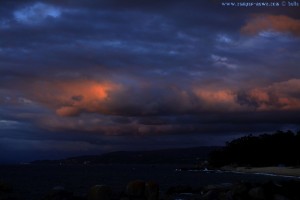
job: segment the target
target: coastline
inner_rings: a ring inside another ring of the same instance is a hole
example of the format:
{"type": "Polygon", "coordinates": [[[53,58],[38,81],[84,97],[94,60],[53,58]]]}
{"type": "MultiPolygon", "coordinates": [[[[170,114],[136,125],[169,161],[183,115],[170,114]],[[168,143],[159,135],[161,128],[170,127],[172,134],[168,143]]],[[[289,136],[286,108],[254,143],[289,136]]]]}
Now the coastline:
{"type": "MultiPolygon", "coordinates": [[[[15,166],[0,166],[2,172],[0,178],[3,182],[0,186],[0,199],[28,199],[35,200],[44,199],[74,199],[83,200],[87,199],[90,195],[103,194],[111,195],[111,200],[122,199],[134,199],[147,200],[146,195],[138,192],[140,187],[143,192],[147,186],[155,191],[153,195],[154,200],[191,199],[222,200],[221,197],[228,196],[228,199],[257,199],[256,195],[263,193],[268,196],[275,197],[281,196],[291,199],[300,199],[298,189],[300,186],[300,180],[297,178],[272,177],[249,175],[249,173],[237,172],[230,170],[199,170],[194,169],[196,173],[186,172],[190,169],[182,170],[175,170],[174,166],[168,166],[162,165],[158,166],[140,165],[77,165],[17,165],[15,166]],[[127,191],[129,186],[133,186],[132,190],[127,191]],[[160,197],[156,198],[158,189],[160,197]],[[197,172],[202,171],[206,173],[197,172]]],[[[260,197],[258,199],[262,199],[265,197],[260,197]]]]}
{"type": "Polygon", "coordinates": [[[298,167],[257,167],[234,167],[224,166],[226,167],[222,167],[221,170],[228,171],[236,172],[241,173],[260,174],[270,175],[285,176],[291,177],[300,178],[300,168],[298,167]]]}

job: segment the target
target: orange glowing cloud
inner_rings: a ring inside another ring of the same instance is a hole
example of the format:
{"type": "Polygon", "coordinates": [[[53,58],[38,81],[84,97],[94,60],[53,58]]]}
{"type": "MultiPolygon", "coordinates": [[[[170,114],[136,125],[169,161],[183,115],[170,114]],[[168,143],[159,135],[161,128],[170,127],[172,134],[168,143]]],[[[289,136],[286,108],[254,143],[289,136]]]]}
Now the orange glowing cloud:
{"type": "Polygon", "coordinates": [[[85,80],[78,81],[62,81],[46,82],[35,85],[33,91],[34,91],[33,95],[38,101],[56,109],[56,114],[63,116],[73,116],[81,113],[82,112],[97,112],[101,111],[105,112],[106,109],[103,103],[109,100],[109,96],[112,91],[116,91],[122,87],[120,85],[109,82],[101,82],[85,80]]]}
{"type": "Polygon", "coordinates": [[[283,15],[265,15],[259,14],[261,15],[253,15],[249,21],[241,28],[241,32],[245,34],[248,34],[253,35],[263,31],[273,31],[286,33],[290,33],[297,36],[300,36],[300,20],[298,19],[294,19],[290,17],[283,15]]]}
{"type": "MultiPolygon", "coordinates": [[[[211,86],[192,86],[188,89],[172,88],[160,88],[159,92],[153,93],[154,86],[149,86],[149,88],[137,87],[132,88],[112,82],[100,82],[89,80],[57,81],[53,81],[34,83],[35,87],[31,87],[33,100],[42,104],[55,111],[58,116],[76,116],[85,113],[97,113],[105,115],[136,116],[140,116],[166,114],[181,114],[192,113],[213,112],[238,112],[249,111],[292,110],[300,109],[300,79],[294,79],[283,82],[274,83],[268,86],[262,87],[254,87],[246,90],[242,89],[239,90],[230,88],[211,86]]],[[[143,128],[141,132],[145,132],[143,128]]]]}
{"type": "Polygon", "coordinates": [[[267,87],[261,88],[256,88],[249,91],[247,93],[243,98],[247,103],[249,105],[255,106],[258,111],[282,110],[287,110],[291,111],[300,109],[300,93],[299,95],[300,87],[300,79],[293,79],[283,82],[275,83],[267,87]]]}
{"type": "Polygon", "coordinates": [[[226,89],[220,90],[199,88],[194,91],[198,98],[202,101],[204,105],[204,109],[206,109],[209,111],[231,111],[238,110],[241,108],[238,104],[237,105],[235,100],[236,98],[236,93],[228,89],[226,89]]]}
{"type": "Polygon", "coordinates": [[[79,109],[79,108],[72,106],[66,106],[59,108],[56,110],[56,114],[57,114],[61,116],[73,116],[78,114],[80,110],[79,109]]]}
{"type": "Polygon", "coordinates": [[[274,83],[268,86],[264,87],[258,87],[247,90],[242,90],[239,92],[229,89],[221,89],[199,88],[194,89],[194,92],[199,99],[202,105],[200,109],[203,111],[232,112],[239,111],[246,111],[253,110],[254,107],[256,111],[291,111],[300,110],[300,79],[293,79],[285,81],[274,83]]]}
{"type": "MultiPolygon", "coordinates": [[[[184,126],[171,123],[162,119],[155,122],[146,122],[138,119],[149,116],[166,115],[187,115],[191,113],[200,115],[204,114],[233,114],[239,112],[246,112],[295,111],[300,110],[300,79],[293,79],[275,83],[262,87],[258,86],[247,89],[236,90],[236,89],[214,86],[195,86],[183,89],[178,87],[164,88],[159,94],[149,95],[149,90],[144,87],[138,87],[133,90],[128,89],[125,85],[120,85],[110,82],[84,81],[63,81],[49,82],[41,84],[36,88],[36,100],[41,103],[56,111],[56,115],[47,116],[39,118],[39,124],[44,128],[51,130],[76,130],[107,135],[116,135],[137,134],[141,135],[156,134],[166,134],[184,131],[193,132],[198,130],[192,125],[184,124],[184,126]],[[76,117],[60,117],[63,116],[76,116],[82,113],[99,113],[102,115],[89,115],[87,114],[76,117]],[[115,118],[115,114],[122,118],[122,120],[115,118]]],[[[150,90],[154,88],[149,86],[150,90]]]]}

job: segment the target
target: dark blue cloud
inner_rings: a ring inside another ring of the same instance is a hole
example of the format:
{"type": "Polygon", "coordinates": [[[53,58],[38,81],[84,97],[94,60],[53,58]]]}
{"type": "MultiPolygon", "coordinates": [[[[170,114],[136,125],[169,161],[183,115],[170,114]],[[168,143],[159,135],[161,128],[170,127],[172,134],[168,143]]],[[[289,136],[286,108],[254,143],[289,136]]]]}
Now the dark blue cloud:
{"type": "Polygon", "coordinates": [[[218,145],[243,133],[255,133],[290,128],[295,129],[299,128],[300,98],[296,91],[299,87],[300,39],[295,31],[286,26],[281,30],[275,25],[271,29],[252,27],[257,15],[264,14],[266,20],[280,19],[292,22],[296,28],[300,19],[299,11],[292,8],[224,8],[216,1],[170,1],[139,1],[135,0],[125,1],[118,0],[106,1],[59,1],[51,0],[39,1],[1,1],[0,12],[0,112],[1,148],[15,156],[15,159],[11,159],[6,156],[4,160],[27,160],[31,158],[52,157],[59,155],[74,155],[81,152],[92,153],[121,149],[132,149],[206,145],[218,145]],[[253,28],[255,34],[245,34],[245,27],[253,28]],[[16,155],[24,150],[23,158],[16,155]]]}

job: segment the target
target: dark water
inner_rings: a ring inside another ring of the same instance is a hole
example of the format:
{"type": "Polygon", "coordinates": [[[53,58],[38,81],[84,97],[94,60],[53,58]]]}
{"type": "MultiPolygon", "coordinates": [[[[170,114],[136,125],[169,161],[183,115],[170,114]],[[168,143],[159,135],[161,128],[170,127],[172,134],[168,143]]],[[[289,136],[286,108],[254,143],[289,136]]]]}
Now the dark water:
{"type": "Polygon", "coordinates": [[[99,165],[95,166],[77,165],[64,165],[60,166],[56,165],[15,165],[11,166],[0,166],[0,180],[10,183],[14,187],[14,191],[26,199],[41,199],[49,190],[55,186],[62,186],[78,195],[84,195],[92,185],[103,184],[111,186],[116,191],[122,191],[126,186],[129,181],[138,179],[147,181],[151,180],[159,183],[161,191],[166,191],[170,186],[179,185],[189,185],[193,187],[199,187],[211,184],[228,183],[232,183],[242,181],[242,180],[255,182],[259,181],[276,180],[289,179],[289,178],[265,176],[266,175],[256,175],[229,173],[198,172],[182,171],[176,171],[176,166],[162,165],[157,166],[145,165],[99,165]]]}

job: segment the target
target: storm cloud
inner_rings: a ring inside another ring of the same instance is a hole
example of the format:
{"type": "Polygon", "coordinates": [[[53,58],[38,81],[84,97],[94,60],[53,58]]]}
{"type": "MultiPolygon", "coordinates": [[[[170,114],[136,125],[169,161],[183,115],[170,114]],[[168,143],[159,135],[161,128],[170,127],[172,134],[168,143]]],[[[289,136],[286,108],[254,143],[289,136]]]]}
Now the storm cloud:
{"type": "Polygon", "coordinates": [[[294,8],[281,7],[273,8],[225,8],[217,1],[125,1],[61,1],[49,0],[41,1],[32,0],[28,1],[1,1],[0,13],[0,116],[1,146],[14,155],[27,148],[26,160],[33,151],[41,152],[34,157],[41,158],[43,153],[54,156],[63,151],[65,156],[82,152],[95,153],[121,149],[162,148],[166,147],[208,145],[222,145],[226,140],[250,133],[270,132],[279,129],[299,129],[300,99],[300,64],[299,11],[294,8]],[[15,148],[23,143],[23,149],[15,148]]]}

